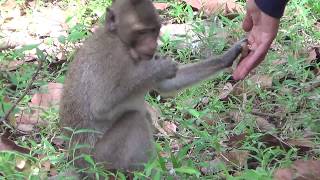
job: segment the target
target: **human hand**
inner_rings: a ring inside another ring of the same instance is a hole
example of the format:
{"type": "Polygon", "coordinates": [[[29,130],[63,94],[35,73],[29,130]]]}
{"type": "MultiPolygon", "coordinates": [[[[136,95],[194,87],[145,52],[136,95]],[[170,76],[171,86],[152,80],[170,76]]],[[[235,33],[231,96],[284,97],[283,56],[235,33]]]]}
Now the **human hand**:
{"type": "Polygon", "coordinates": [[[260,64],[265,57],[271,45],[277,34],[280,20],[276,18],[270,16],[261,11],[257,6],[253,0],[247,0],[247,13],[242,25],[243,29],[248,32],[247,36],[248,40],[250,53],[243,59],[241,61],[233,73],[233,80],[239,80],[244,79],[251,70],[255,68],[259,64],[260,64]]]}

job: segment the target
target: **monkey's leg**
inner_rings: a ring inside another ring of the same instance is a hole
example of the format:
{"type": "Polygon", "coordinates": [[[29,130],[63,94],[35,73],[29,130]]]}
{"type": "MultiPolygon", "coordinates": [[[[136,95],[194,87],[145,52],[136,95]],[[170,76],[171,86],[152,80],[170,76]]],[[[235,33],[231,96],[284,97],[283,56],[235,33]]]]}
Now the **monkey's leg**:
{"type": "Polygon", "coordinates": [[[242,39],[244,40],[239,41],[228,50],[225,54],[220,57],[215,58],[211,57],[205,60],[196,63],[181,65],[179,67],[175,78],[169,79],[164,80],[158,83],[156,88],[159,92],[166,93],[177,91],[199,82],[208,78],[213,75],[217,72],[232,65],[232,64],[242,51],[242,47],[247,43],[247,39],[242,39]]]}
{"type": "Polygon", "coordinates": [[[96,144],[95,146],[93,155],[97,162],[102,162],[107,169],[112,170],[116,169],[129,170],[139,170],[143,169],[143,163],[147,163],[150,157],[154,156],[154,148],[150,123],[146,118],[147,117],[139,112],[128,112],[117,121],[114,126],[111,127],[96,144]]]}

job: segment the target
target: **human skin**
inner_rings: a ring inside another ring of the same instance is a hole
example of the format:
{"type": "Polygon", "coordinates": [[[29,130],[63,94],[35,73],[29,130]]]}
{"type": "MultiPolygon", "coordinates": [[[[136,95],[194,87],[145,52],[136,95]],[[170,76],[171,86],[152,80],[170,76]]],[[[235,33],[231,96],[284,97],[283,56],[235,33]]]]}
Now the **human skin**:
{"type": "Polygon", "coordinates": [[[236,68],[233,73],[233,80],[241,80],[245,78],[249,73],[251,71],[262,62],[267,54],[270,47],[277,34],[279,27],[280,20],[276,18],[270,16],[260,10],[256,4],[254,0],[247,0],[247,12],[245,18],[243,22],[242,27],[247,33],[247,37],[249,42],[249,47],[250,53],[243,59],[241,61],[236,68]]]}

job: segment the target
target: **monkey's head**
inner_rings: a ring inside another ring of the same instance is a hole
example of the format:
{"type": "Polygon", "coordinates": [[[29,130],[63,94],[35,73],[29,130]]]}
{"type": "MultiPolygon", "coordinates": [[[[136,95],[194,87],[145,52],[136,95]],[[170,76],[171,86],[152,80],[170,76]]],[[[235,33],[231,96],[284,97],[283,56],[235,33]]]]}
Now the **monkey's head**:
{"type": "Polygon", "coordinates": [[[161,25],[158,15],[151,1],[152,0],[114,0],[112,6],[107,9],[106,24],[106,28],[109,32],[113,33],[118,36],[123,43],[128,47],[131,55],[135,60],[150,60],[153,56],[157,48],[157,41],[161,25]]]}

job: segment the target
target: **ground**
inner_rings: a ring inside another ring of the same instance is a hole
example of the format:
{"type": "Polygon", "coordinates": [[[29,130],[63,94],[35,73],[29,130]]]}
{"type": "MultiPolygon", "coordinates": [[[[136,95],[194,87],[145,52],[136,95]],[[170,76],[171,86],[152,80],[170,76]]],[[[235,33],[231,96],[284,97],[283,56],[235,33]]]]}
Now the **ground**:
{"type": "MultiPolygon", "coordinates": [[[[244,80],[235,82],[230,79],[232,68],[218,74],[213,78],[181,92],[176,97],[166,98],[152,92],[145,98],[149,102],[155,126],[154,137],[157,143],[158,157],[155,161],[147,164],[143,172],[133,172],[136,179],[260,179],[292,179],[293,175],[306,179],[319,179],[320,135],[320,2],[316,0],[290,0],[286,9],[277,38],[272,45],[264,62],[244,80]],[[156,171],[151,176],[151,170],[156,171]]],[[[86,1],[64,0],[58,1],[0,0],[0,115],[1,119],[0,158],[0,177],[7,179],[42,179],[59,174],[73,167],[72,160],[67,159],[68,151],[65,147],[67,140],[61,133],[57,108],[66,72],[75,51],[103,20],[105,8],[110,5],[111,0],[86,1]]],[[[241,26],[245,11],[245,2],[229,0],[209,1],[186,0],[181,1],[166,0],[154,3],[163,19],[159,52],[170,56],[180,63],[194,62],[210,55],[219,55],[239,39],[245,36],[241,26]]],[[[108,177],[115,176],[120,179],[124,179],[124,175],[120,172],[114,174],[102,170],[88,155],[84,158],[93,165],[87,171],[95,173],[97,177],[108,177]]]]}

